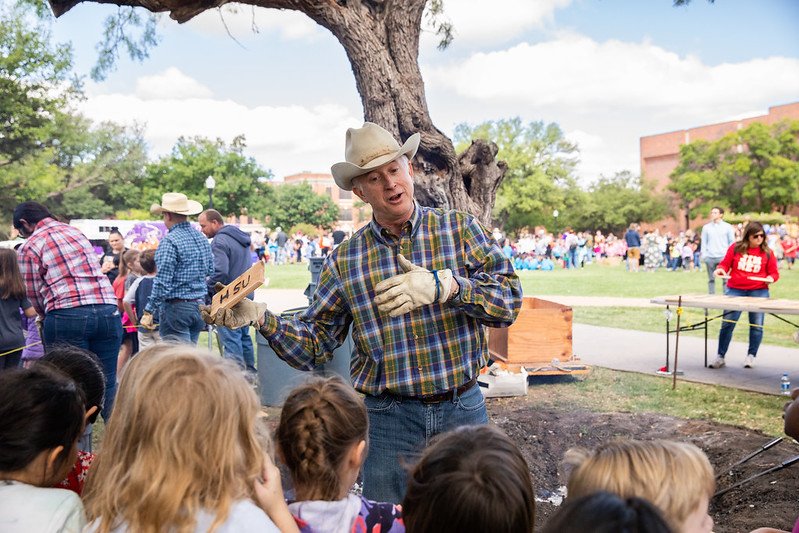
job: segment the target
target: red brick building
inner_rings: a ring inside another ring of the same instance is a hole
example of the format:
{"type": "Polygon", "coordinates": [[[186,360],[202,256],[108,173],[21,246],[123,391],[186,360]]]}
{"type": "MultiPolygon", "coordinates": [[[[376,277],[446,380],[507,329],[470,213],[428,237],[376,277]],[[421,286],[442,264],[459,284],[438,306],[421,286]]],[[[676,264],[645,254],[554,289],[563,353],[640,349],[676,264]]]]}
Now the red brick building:
{"type": "MultiPolygon", "coordinates": [[[[764,123],[770,125],[785,119],[799,120],[799,102],[788,104],[770,107],[767,114],[733,121],[695,127],[689,129],[642,137],[640,139],[641,174],[644,180],[654,181],[657,191],[662,191],[669,183],[669,176],[679,163],[679,149],[681,145],[697,140],[715,141],[732,132],[736,131],[756,122],[764,123]]],[[[678,220],[664,221],[668,229],[672,231],[676,230],[679,224],[678,220]]]]}

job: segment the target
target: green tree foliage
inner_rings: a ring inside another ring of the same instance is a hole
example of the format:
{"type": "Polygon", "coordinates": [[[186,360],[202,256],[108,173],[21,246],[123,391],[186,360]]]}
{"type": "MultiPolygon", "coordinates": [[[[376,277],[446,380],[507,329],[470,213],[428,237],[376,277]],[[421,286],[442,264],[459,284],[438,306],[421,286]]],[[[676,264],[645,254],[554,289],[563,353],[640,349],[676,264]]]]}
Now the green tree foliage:
{"type": "Polygon", "coordinates": [[[244,136],[237,136],[229,145],[220,139],[212,140],[202,137],[180,138],[169,154],[148,165],[139,203],[142,208],[159,201],[163,192],[181,192],[207,206],[209,198],[205,183],[207,176],[213,176],[217,185],[213,192],[214,208],[224,215],[240,215],[245,208],[249,214],[258,218],[266,215],[274,202],[275,191],[267,182],[271,176],[271,172],[260,167],[254,159],[243,154],[246,145],[244,136]]]}
{"type": "Polygon", "coordinates": [[[540,224],[550,226],[553,222],[552,212],[556,209],[564,213],[563,224],[569,224],[568,215],[581,203],[583,191],[578,187],[573,172],[578,161],[577,157],[578,151],[577,145],[566,140],[560,127],[554,123],[546,124],[540,121],[523,124],[519,117],[507,120],[487,121],[473,127],[466,124],[460,124],[455,129],[456,151],[461,152],[475,139],[482,139],[494,142],[499,148],[497,158],[507,162],[508,170],[498,192],[493,217],[507,229],[513,229],[540,224]]]}
{"type": "Polygon", "coordinates": [[[76,80],[70,78],[72,63],[72,53],[69,45],[52,45],[48,29],[22,7],[6,6],[0,8],[0,167],[15,163],[47,146],[54,132],[54,117],[79,88],[76,80]]]}
{"type": "Polygon", "coordinates": [[[734,185],[730,204],[737,211],[764,211],[775,210],[785,214],[789,208],[799,202],[799,121],[777,123],[772,126],[760,123],[754,123],[743,129],[722,139],[720,143],[725,149],[720,171],[724,179],[731,181],[734,185]]]}
{"type": "Polygon", "coordinates": [[[686,209],[689,221],[697,210],[704,212],[717,203],[739,212],[748,211],[768,212],[774,210],[783,213],[799,202],[799,121],[786,121],[771,125],[753,123],[714,142],[696,141],[680,147],[680,162],[671,175],[669,189],[676,193],[682,208],[686,209]]]}
{"type": "Polygon", "coordinates": [[[105,218],[114,216],[116,212],[140,204],[140,192],[145,176],[144,170],[147,162],[146,146],[141,126],[128,127],[108,122],[95,126],[83,117],[67,116],[64,121],[65,125],[62,131],[67,132],[71,131],[71,135],[64,135],[55,152],[55,163],[63,173],[63,185],[48,195],[49,202],[60,206],[61,214],[67,218],[105,218]]]}
{"type": "Polygon", "coordinates": [[[596,182],[589,186],[584,205],[577,211],[576,220],[573,224],[577,228],[619,233],[633,221],[651,221],[661,219],[667,214],[668,204],[664,196],[655,194],[652,184],[642,181],[640,177],[628,171],[621,171],[610,177],[602,177],[596,182]]]}
{"type": "Polygon", "coordinates": [[[717,201],[729,187],[728,181],[724,179],[719,170],[721,148],[719,144],[702,140],[698,140],[680,147],[680,159],[679,163],[670,176],[671,182],[667,188],[678,196],[680,207],[686,211],[686,226],[693,217],[695,208],[706,207],[703,211],[709,211],[708,205],[717,201]]]}
{"type": "Polygon", "coordinates": [[[104,218],[113,216],[116,211],[139,203],[144,169],[146,162],[146,148],[140,128],[105,123],[95,126],[87,119],[78,115],[58,113],[54,116],[54,135],[49,145],[13,164],[0,168],[0,203],[10,210],[17,202],[33,199],[44,202],[56,215],[66,218],[104,218]]]}
{"type": "Polygon", "coordinates": [[[287,184],[276,187],[276,198],[269,211],[269,220],[272,227],[290,228],[301,223],[305,223],[326,229],[331,229],[332,225],[338,219],[339,208],[331,198],[315,193],[308,183],[295,184],[287,184]]]}

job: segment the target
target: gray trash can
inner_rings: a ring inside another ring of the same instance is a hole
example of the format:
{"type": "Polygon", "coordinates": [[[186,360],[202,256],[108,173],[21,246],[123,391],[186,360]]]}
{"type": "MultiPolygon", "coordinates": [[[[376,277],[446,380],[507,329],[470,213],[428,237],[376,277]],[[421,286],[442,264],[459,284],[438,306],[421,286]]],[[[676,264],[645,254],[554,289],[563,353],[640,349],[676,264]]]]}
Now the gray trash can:
{"type": "MultiPolygon", "coordinates": [[[[340,375],[350,384],[350,363],[354,349],[351,329],[343,344],[334,351],[332,359],[326,363],[316,368],[311,372],[300,371],[292,367],[279,358],[264,337],[256,333],[257,357],[260,397],[263,405],[272,406],[281,406],[291,390],[311,375],[329,375],[333,373],[340,375]]],[[[305,293],[310,302],[316,287],[324,258],[315,258],[310,258],[309,269],[312,279],[305,293]]],[[[305,311],[305,307],[285,311],[281,316],[290,316],[305,311]]]]}
{"type": "MultiPolygon", "coordinates": [[[[343,344],[334,351],[331,360],[309,372],[295,369],[279,358],[264,337],[260,334],[256,334],[258,372],[261,403],[268,406],[281,406],[290,391],[312,375],[326,375],[337,374],[343,377],[346,382],[350,383],[350,363],[354,347],[350,333],[343,344]]],[[[298,313],[302,310],[294,310],[298,313]]]]}

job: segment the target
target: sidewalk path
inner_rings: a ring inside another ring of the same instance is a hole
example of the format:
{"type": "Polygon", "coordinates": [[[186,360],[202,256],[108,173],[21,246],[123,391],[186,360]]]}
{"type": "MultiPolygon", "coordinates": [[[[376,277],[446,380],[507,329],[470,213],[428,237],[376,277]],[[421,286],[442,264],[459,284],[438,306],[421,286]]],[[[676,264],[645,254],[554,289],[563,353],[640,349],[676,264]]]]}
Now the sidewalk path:
{"type": "MultiPolygon", "coordinates": [[[[788,372],[794,386],[799,386],[799,345],[795,348],[762,344],[754,368],[745,370],[742,365],[747,349],[746,342],[732,342],[727,355],[727,367],[716,370],[704,367],[704,338],[681,335],[678,368],[685,373],[677,379],[726,386],[772,394],[778,393],[782,374],[788,372]]],[[[652,375],[665,364],[665,334],[574,323],[573,329],[573,350],[586,364],[620,370],[638,372],[652,375]]],[[[258,289],[255,294],[256,301],[268,303],[270,311],[279,312],[287,309],[306,306],[308,302],[300,289],[258,289]]],[[[540,296],[541,298],[571,306],[602,306],[653,307],[646,298],[583,297],[579,296],[540,296]]],[[[708,338],[708,362],[715,358],[717,338],[708,338]]],[[[670,361],[673,365],[674,339],[672,334],[670,361]]]]}

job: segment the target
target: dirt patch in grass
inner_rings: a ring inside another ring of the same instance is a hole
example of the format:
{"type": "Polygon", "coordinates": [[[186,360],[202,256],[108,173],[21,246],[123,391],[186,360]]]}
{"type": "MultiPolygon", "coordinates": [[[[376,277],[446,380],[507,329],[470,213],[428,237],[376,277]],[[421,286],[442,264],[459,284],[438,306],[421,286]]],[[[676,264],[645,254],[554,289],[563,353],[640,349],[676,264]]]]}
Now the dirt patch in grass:
{"type": "MultiPolygon", "coordinates": [[[[575,446],[593,448],[613,438],[632,438],[642,440],[664,438],[694,443],[706,452],[717,473],[769,442],[773,438],[759,431],[702,420],[689,420],[651,413],[598,413],[583,409],[563,409],[543,408],[526,398],[487,399],[489,417],[517,443],[528,462],[538,497],[543,500],[555,498],[568,479],[561,463],[565,450],[575,446]]],[[[716,532],[746,532],[765,526],[791,530],[799,512],[799,465],[760,478],[710,502],[716,532]]],[[[787,442],[783,442],[737,468],[718,482],[718,489],[725,488],[740,480],[765,470],[799,454],[799,446],[787,442]]],[[[540,500],[537,504],[537,529],[558,509],[555,504],[540,500]]]]}

